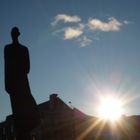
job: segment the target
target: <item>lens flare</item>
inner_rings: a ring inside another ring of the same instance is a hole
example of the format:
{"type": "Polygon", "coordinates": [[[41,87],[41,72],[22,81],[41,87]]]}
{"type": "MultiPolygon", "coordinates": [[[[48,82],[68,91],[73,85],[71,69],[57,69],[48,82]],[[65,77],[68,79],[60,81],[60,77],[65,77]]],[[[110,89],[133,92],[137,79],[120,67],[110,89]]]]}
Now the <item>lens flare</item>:
{"type": "Polygon", "coordinates": [[[103,118],[101,119],[105,119],[109,120],[114,121],[119,119],[123,113],[123,111],[122,104],[120,100],[114,97],[108,96],[103,98],[102,97],[101,102],[99,106],[99,117],[103,118]]]}

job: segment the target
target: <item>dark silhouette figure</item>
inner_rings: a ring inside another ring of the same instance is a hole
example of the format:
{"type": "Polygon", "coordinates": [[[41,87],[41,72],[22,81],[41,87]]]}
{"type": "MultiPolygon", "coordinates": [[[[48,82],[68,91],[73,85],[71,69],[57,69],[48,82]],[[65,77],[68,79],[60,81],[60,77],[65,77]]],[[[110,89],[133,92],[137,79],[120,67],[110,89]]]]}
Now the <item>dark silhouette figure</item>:
{"type": "Polygon", "coordinates": [[[14,123],[16,131],[16,134],[17,140],[30,140],[30,133],[32,129],[36,127],[39,123],[40,119],[39,114],[37,107],[37,105],[31,93],[29,85],[28,78],[27,74],[28,74],[30,69],[29,54],[27,47],[24,46],[19,43],[18,38],[20,34],[19,30],[17,27],[13,27],[11,31],[12,43],[8,45],[6,45],[4,50],[5,64],[5,88],[8,93],[9,93],[11,101],[12,110],[14,118],[14,123]]]}

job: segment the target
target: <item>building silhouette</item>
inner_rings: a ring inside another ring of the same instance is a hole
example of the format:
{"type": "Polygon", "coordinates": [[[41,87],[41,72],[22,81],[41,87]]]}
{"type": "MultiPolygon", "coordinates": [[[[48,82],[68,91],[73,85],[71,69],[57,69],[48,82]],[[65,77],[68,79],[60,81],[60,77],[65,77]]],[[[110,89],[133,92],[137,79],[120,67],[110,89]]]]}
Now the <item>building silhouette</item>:
{"type": "MultiPolygon", "coordinates": [[[[124,116],[120,119],[120,123],[118,123],[112,130],[112,128],[111,124],[107,122],[99,121],[101,119],[91,116],[89,116],[84,113],[78,109],[68,105],[60,98],[59,98],[57,94],[51,94],[49,100],[45,102],[38,104],[38,108],[40,112],[41,119],[41,123],[34,129],[32,131],[30,135],[32,140],[139,140],[140,138],[140,116],[130,116],[128,117],[124,116]]],[[[6,120],[0,123],[0,140],[16,140],[16,132],[14,126],[14,122],[13,117],[14,116],[10,115],[6,117],[6,120]]]]}
{"type": "MultiPolygon", "coordinates": [[[[38,108],[40,112],[41,119],[41,123],[31,132],[31,136],[33,140],[75,140],[76,138],[76,126],[79,126],[75,124],[80,122],[78,121],[76,121],[81,119],[81,123],[83,119],[87,118],[87,115],[75,108],[73,108],[66,104],[63,100],[59,98],[57,94],[51,94],[50,97],[49,101],[44,102],[40,104],[38,104],[38,108]]],[[[7,116],[5,121],[0,123],[0,140],[14,140],[16,139],[16,135],[15,133],[13,117],[14,116],[10,115],[8,116],[7,116]]]]}

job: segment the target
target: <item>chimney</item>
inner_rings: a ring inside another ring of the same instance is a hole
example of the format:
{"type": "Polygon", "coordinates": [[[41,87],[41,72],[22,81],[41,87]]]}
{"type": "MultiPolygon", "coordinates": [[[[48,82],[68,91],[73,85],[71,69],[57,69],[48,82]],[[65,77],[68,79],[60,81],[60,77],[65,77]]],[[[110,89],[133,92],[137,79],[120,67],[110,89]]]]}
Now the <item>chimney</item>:
{"type": "Polygon", "coordinates": [[[54,94],[56,93],[50,95],[50,108],[53,109],[57,108],[57,103],[58,105],[57,101],[58,102],[57,98],[58,94],[54,94]]]}

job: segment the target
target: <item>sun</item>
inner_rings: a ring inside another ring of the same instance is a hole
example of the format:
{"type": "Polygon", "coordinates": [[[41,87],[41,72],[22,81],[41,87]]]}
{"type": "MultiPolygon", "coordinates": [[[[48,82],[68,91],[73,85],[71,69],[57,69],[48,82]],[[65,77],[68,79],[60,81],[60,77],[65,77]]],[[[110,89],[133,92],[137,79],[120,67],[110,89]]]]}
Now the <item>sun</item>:
{"type": "Polygon", "coordinates": [[[100,118],[112,121],[116,121],[117,120],[122,116],[123,112],[122,102],[118,99],[115,97],[108,96],[103,98],[102,97],[101,102],[99,106],[99,116],[100,118]]]}

